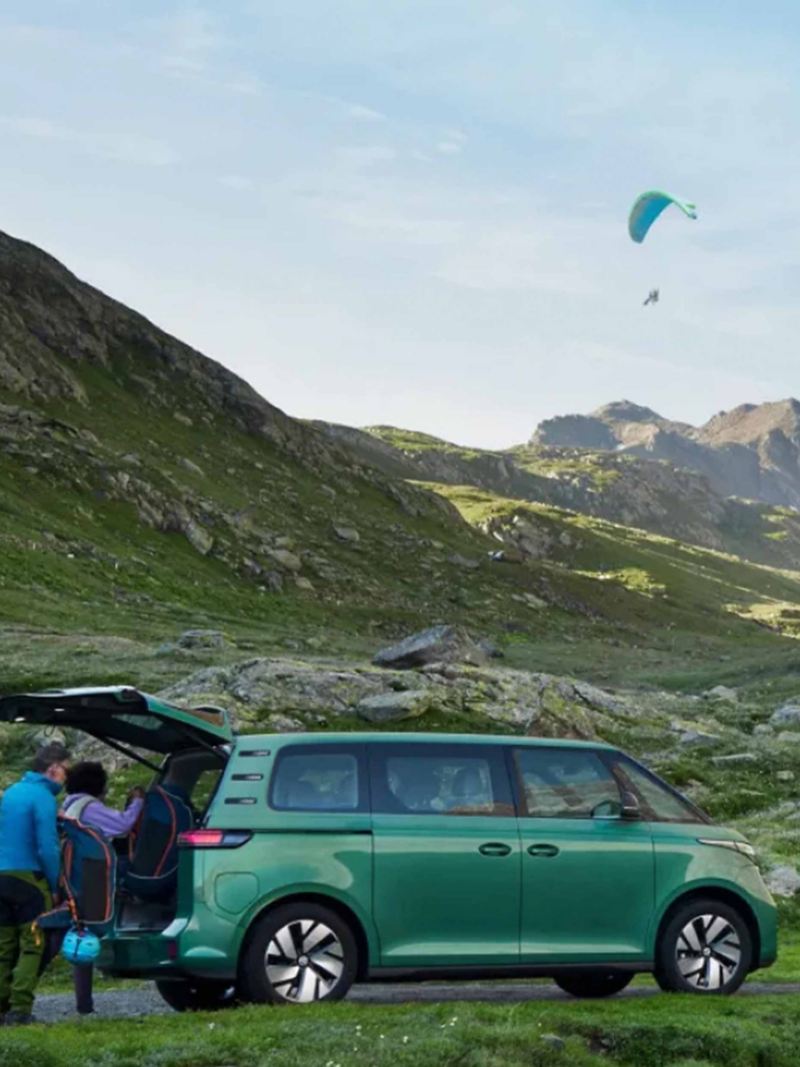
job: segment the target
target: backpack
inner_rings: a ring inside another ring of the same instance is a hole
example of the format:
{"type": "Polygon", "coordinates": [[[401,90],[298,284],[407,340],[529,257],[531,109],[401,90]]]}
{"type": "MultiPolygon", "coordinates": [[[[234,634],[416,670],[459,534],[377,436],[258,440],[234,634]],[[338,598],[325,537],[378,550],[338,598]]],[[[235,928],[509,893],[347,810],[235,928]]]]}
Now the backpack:
{"type": "Polygon", "coordinates": [[[58,889],[60,901],[52,910],[39,917],[38,924],[42,929],[61,929],[72,926],[89,929],[100,937],[108,930],[114,915],[117,867],[117,858],[111,843],[99,830],[82,822],[81,816],[94,797],[86,796],[76,799],[58,818],[58,827],[61,838],[62,863],[58,889]]]}
{"type": "Polygon", "coordinates": [[[189,805],[175,793],[161,786],[154,786],[147,792],[139,822],[130,839],[130,860],[123,879],[124,887],[143,900],[168,900],[177,887],[178,856],[178,836],[194,827],[194,815],[189,805]]]}

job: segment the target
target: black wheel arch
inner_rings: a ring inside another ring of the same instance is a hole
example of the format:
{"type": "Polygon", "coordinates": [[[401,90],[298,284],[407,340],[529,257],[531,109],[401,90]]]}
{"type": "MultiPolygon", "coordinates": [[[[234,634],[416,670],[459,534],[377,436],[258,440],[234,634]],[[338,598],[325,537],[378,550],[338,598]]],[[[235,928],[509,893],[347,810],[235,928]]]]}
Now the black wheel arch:
{"type": "Polygon", "coordinates": [[[741,917],[746,924],[752,941],[753,955],[751,970],[756,970],[760,966],[761,944],[760,932],[756,916],[748,902],[736,892],[717,885],[696,887],[677,897],[669,906],[662,917],[655,935],[653,958],[658,961],[659,948],[664,930],[678,910],[694,900],[715,900],[732,907],[741,917]]]}

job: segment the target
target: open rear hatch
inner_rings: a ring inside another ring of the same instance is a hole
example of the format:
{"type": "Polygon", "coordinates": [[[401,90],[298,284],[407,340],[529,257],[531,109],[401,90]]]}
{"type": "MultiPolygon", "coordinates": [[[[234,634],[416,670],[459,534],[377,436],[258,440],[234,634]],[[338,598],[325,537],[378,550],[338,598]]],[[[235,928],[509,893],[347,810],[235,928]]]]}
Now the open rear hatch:
{"type": "Polygon", "coordinates": [[[79,688],[0,696],[0,721],[24,723],[40,726],[49,725],[81,730],[116,747],[137,748],[165,754],[198,747],[213,748],[232,742],[233,733],[226,711],[215,708],[190,709],[169,704],[132,687],[79,688]]]}

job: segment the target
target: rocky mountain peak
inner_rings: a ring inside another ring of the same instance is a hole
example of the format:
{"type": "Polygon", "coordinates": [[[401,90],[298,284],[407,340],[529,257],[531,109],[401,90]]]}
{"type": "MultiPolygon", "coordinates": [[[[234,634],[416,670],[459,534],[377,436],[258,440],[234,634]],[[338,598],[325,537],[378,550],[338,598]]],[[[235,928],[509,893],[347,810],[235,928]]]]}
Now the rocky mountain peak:
{"type": "Polygon", "coordinates": [[[608,423],[630,422],[647,423],[660,423],[667,421],[650,408],[624,399],[603,405],[590,414],[596,418],[608,423]]]}
{"type": "Polygon", "coordinates": [[[728,412],[720,412],[700,429],[699,439],[709,444],[716,445],[735,443],[742,444],[755,444],[777,430],[791,440],[800,442],[800,402],[792,397],[760,405],[742,404],[728,412]]]}

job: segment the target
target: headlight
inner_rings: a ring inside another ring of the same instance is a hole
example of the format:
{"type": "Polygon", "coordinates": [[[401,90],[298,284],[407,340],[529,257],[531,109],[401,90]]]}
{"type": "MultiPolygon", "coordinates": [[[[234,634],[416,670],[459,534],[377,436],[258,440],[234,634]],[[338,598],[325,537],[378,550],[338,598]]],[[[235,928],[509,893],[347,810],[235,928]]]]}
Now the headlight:
{"type": "Polygon", "coordinates": [[[698,843],[725,848],[734,851],[738,852],[755,862],[756,856],[756,850],[752,845],[745,841],[725,839],[698,838],[698,843]]]}

